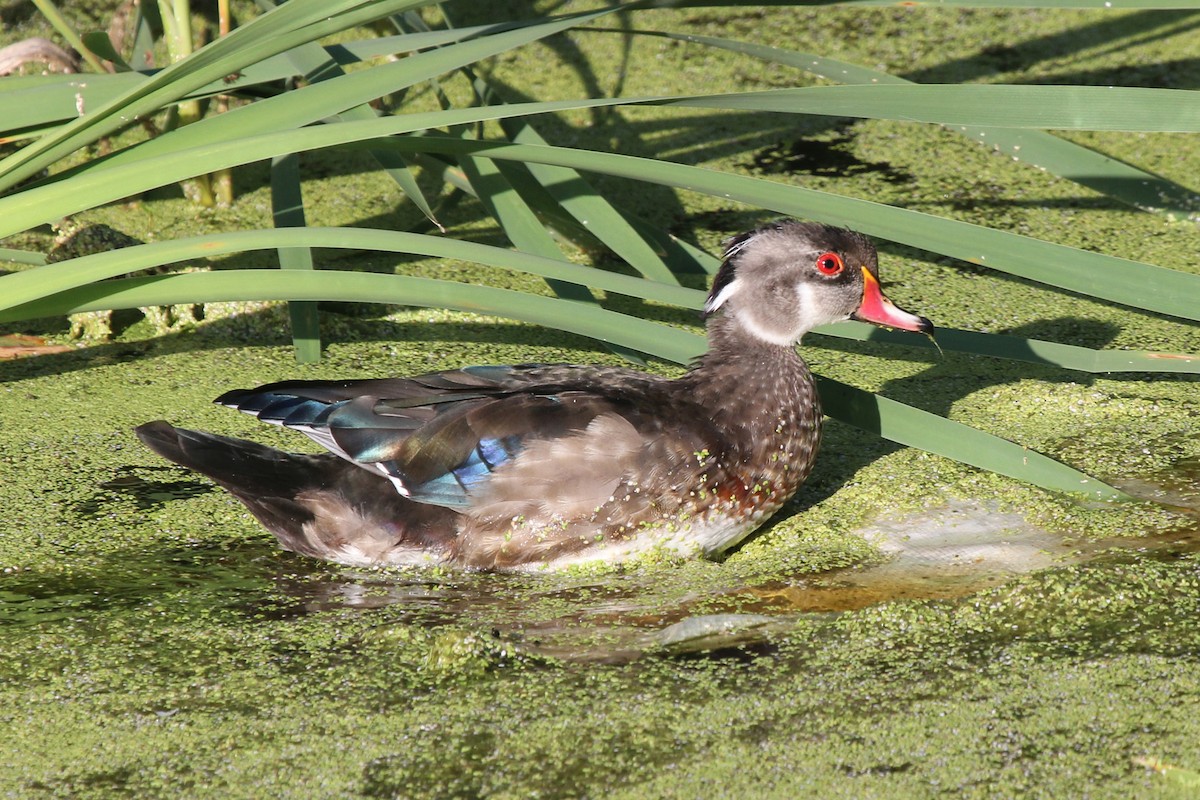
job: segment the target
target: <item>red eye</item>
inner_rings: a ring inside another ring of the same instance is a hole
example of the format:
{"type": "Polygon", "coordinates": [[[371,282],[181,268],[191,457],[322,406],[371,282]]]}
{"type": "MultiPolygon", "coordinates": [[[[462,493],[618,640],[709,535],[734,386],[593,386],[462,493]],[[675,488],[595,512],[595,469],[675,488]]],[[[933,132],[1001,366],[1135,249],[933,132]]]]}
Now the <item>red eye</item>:
{"type": "Polygon", "coordinates": [[[831,252],[826,252],[817,257],[815,264],[817,269],[823,274],[832,276],[838,274],[844,270],[844,263],[841,257],[837,253],[831,252]]]}

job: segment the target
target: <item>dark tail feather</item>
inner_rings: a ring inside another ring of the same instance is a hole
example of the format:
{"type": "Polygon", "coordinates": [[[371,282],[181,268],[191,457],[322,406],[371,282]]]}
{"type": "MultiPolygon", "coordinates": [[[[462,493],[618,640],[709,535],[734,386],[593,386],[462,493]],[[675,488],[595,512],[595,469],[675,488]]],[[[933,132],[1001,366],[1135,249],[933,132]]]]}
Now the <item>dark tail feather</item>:
{"type": "Polygon", "coordinates": [[[428,557],[440,558],[454,540],[458,515],[449,509],[412,502],[399,495],[389,480],[331,454],[307,455],[286,453],[253,442],[175,427],[163,421],[154,421],[135,428],[138,438],[159,455],[211,478],[234,495],[275,535],[284,549],[319,558],[352,563],[408,563],[428,557]]]}

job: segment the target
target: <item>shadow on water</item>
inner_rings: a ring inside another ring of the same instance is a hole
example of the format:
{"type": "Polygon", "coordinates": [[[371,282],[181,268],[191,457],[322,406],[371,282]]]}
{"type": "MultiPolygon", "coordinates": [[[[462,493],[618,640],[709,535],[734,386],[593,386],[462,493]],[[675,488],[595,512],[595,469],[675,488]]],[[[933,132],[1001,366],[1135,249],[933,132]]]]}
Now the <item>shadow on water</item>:
{"type": "MultiPolygon", "coordinates": [[[[476,631],[493,646],[534,658],[578,662],[625,663],[651,655],[752,654],[771,650],[773,635],[789,632],[814,615],[832,615],[892,601],[952,600],[997,587],[1023,575],[1088,563],[1100,568],[1144,560],[1169,561],[1200,550],[1200,461],[1188,459],[1167,474],[1125,483],[1122,487],[1180,510],[1193,524],[1177,531],[1141,537],[1090,539],[1042,530],[1017,513],[976,501],[955,501],[934,509],[881,519],[858,531],[883,553],[877,563],[720,589],[691,573],[682,590],[666,590],[661,572],[636,570],[599,575],[500,575],[428,569],[350,569],[280,552],[268,538],[232,546],[182,547],[127,552],[101,560],[99,568],[51,576],[22,572],[6,575],[0,594],[0,626],[36,625],[45,632],[62,623],[90,625],[96,614],[120,614],[159,604],[177,614],[215,613],[251,624],[316,615],[377,614],[381,631],[396,625],[476,631]]],[[[213,489],[199,482],[173,479],[186,473],[168,468],[125,473],[100,485],[96,495],[76,508],[82,518],[100,513],[106,497],[125,494],[142,508],[213,489]]]]}
{"type": "MultiPolygon", "coordinates": [[[[806,615],[835,614],[897,600],[951,600],[994,588],[1022,575],[1089,562],[1100,566],[1112,559],[1171,559],[1200,550],[1200,460],[1187,459],[1162,474],[1114,482],[1127,492],[1180,512],[1193,523],[1178,531],[1150,536],[1099,540],[1043,530],[1017,513],[976,501],[955,501],[919,513],[881,518],[858,532],[883,554],[876,563],[737,586],[689,569],[679,589],[665,589],[661,572],[636,570],[598,575],[500,575],[412,569],[353,570],[280,552],[266,534],[249,544],[153,547],[95,559],[96,568],[51,575],[19,572],[6,575],[0,592],[0,625],[53,625],[63,621],[84,622],[95,612],[118,613],[171,597],[180,608],[238,615],[250,622],[325,614],[379,614],[381,625],[416,625],[429,628],[470,626],[528,655],[573,661],[626,662],[651,654],[714,653],[768,648],[773,634],[793,630],[806,615]]],[[[93,491],[68,510],[81,525],[105,516],[119,505],[146,514],[161,506],[219,490],[180,467],[124,467],[102,477],[93,491]]],[[[797,502],[810,505],[845,482],[891,443],[880,441],[868,452],[823,459],[797,502]]],[[[888,384],[886,394],[920,405],[909,379],[888,384]]],[[[1084,331],[1097,340],[1111,339],[1113,330],[1098,326],[1084,331]]],[[[1075,335],[1081,322],[1063,319],[1045,325],[1069,325],[1075,335]]],[[[859,343],[836,342],[832,349],[858,349],[859,343]]],[[[948,369],[940,360],[929,367],[937,375],[948,369]]],[[[1037,335],[1048,331],[1022,329],[1013,333],[1037,335]]]]}
{"type": "MultiPolygon", "coordinates": [[[[155,547],[93,558],[94,567],[53,575],[20,572],[6,575],[0,591],[0,624],[22,625],[87,624],[90,615],[134,610],[170,597],[176,614],[214,611],[254,622],[327,614],[377,614],[380,624],[481,630],[505,645],[535,656],[575,661],[626,662],[651,654],[717,653],[768,648],[773,634],[793,630],[804,618],[904,600],[952,600],[996,587],[1018,576],[1088,562],[1101,565],[1115,553],[1148,559],[1168,559],[1200,549],[1200,462],[1183,461],[1167,474],[1126,481],[1120,487],[1139,497],[1179,509],[1198,521],[1190,529],[1151,537],[1096,541],[1042,530],[1016,514],[980,503],[958,502],[910,516],[883,519],[860,531],[883,554],[878,562],[816,574],[789,575],[740,587],[702,567],[681,567],[682,580],[663,580],[662,572],[633,570],[590,577],[552,574],[507,576],[439,570],[353,570],[279,552],[266,533],[249,544],[155,547]]],[[[100,477],[93,491],[66,510],[79,525],[104,518],[121,506],[141,519],[162,506],[220,490],[178,467],[123,467],[100,477]]],[[[949,408],[926,388],[929,380],[964,382],[963,394],[1016,378],[1008,370],[964,369],[975,363],[950,353],[916,377],[889,381],[883,393],[942,415],[949,408]]],[[[842,486],[860,469],[889,451],[892,443],[863,434],[870,446],[832,447],[795,502],[810,506],[842,486]]],[[[1062,317],[1008,332],[1017,336],[1082,341],[1095,346],[1112,340],[1114,327],[1062,317]]],[[[505,327],[484,325],[443,331],[447,339],[524,336],[505,327]]],[[[859,352],[871,344],[836,339],[823,344],[828,351],[859,352]]],[[[1040,380],[1059,380],[1061,367],[1038,367],[1040,380]]],[[[63,363],[28,365],[46,374],[62,371],[63,363]]],[[[120,345],[110,345],[109,359],[121,356],[120,345]]]]}
{"type": "MultiPolygon", "coordinates": [[[[153,603],[179,604],[175,613],[214,612],[243,618],[247,624],[317,615],[377,614],[382,629],[397,625],[476,630],[493,646],[538,659],[622,664],[650,655],[753,654],[771,650],[772,636],[789,632],[814,615],[833,615],[893,601],[955,600],[997,587],[1023,575],[1088,563],[1100,569],[1146,560],[1167,561],[1200,551],[1200,460],[1183,461],[1168,473],[1123,484],[1123,488],[1175,508],[1195,522],[1189,527],[1152,536],[1092,539],[1042,530],[1019,514],[979,501],[953,501],[937,508],[879,519],[859,532],[883,553],[876,563],[715,590],[694,579],[680,592],[664,595],[660,573],[633,571],[587,577],[568,575],[503,575],[412,569],[356,570],[279,552],[269,539],[229,547],[185,547],[125,553],[105,561],[101,569],[51,577],[34,574],[7,575],[0,596],[0,625],[37,625],[48,629],[61,622],[87,622],[94,614],[132,611],[153,603]]],[[[106,496],[127,495],[142,508],[213,489],[199,482],[172,479],[184,472],[168,468],[125,473],[101,485],[95,498],[81,502],[77,510],[84,517],[98,513],[106,496]]]]}
{"type": "Polygon", "coordinates": [[[894,601],[954,600],[1000,586],[1022,575],[1081,564],[1129,563],[1130,559],[1172,560],[1200,550],[1200,513],[1191,511],[1195,526],[1151,536],[1091,540],[1042,530],[1016,513],[1001,511],[989,504],[957,501],[939,508],[879,521],[861,531],[884,555],[877,563],[726,589],[713,594],[698,587],[664,604],[656,583],[661,577],[625,572],[588,579],[559,576],[504,576],[481,574],[428,575],[390,570],[368,572],[340,571],[293,575],[276,583],[278,589],[297,600],[290,613],[325,613],[352,609],[366,613],[388,609],[387,622],[433,626],[460,625],[466,620],[489,631],[495,642],[527,655],[568,661],[622,663],[650,655],[677,655],[770,649],[771,636],[792,630],[805,617],[836,614],[894,601]]]}
{"type": "Polygon", "coordinates": [[[84,518],[94,517],[104,513],[105,506],[115,499],[124,498],[131,500],[140,511],[157,507],[167,502],[186,499],[215,491],[213,484],[205,481],[193,479],[194,473],[184,472],[175,467],[152,467],[140,466],[119,468],[111,479],[100,482],[92,497],[75,505],[75,511],[84,518]],[[150,479],[147,474],[159,480],[150,479]]]}
{"type": "MultiPolygon", "coordinates": [[[[0,594],[0,625],[43,625],[62,621],[79,622],[98,612],[119,612],[161,600],[166,595],[186,597],[186,605],[236,610],[244,606],[246,597],[255,596],[267,601],[281,566],[275,559],[275,548],[264,544],[230,549],[215,547],[175,548],[123,553],[118,557],[104,559],[99,568],[50,575],[19,571],[5,575],[0,594]]],[[[263,608],[275,608],[279,598],[263,608]]]]}

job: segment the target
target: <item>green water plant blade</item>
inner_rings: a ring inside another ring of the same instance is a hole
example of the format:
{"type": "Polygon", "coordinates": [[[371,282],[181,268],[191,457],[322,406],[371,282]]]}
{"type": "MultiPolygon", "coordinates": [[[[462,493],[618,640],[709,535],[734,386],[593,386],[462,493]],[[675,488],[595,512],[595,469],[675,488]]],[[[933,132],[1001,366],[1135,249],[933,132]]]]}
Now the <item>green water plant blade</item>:
{"type": "Polygon", "coordinates": [[[628,347],[678,363],[686,363],[704,351],[705,339],[696,333],[582,303],[482,285],[407,276],[327,270],[285,272],[278,270],[239,269],[119,279],[84,285],[18,307],[0,311],[0,321],[74,313],[80,311],[165,305],[180,302],[210,302],[258,300],[367,302],[441,308],[500,316],[584,335],[615,346],[628,347]]]}
{"type": "Polygon", "coordinates": [[[161,28],[161,21],[157,12],[156,4],[152,3],[148,0],[138,0],[134,3],[132,31],[132,42],[129,61],[131,68],[135,70],[149,70],[153,65],[153,55],[156,38],[155,30],[161,28]]]}
{"type": "MultiPolygon", "coordinates": [[[[533,203],[535,197],[546,196],[587,231],[588,235],[610,249],[645,277],[667,283],[678,283],[676,277],[663,261],[659,253],[633,225],[576,170],[544,164],[525,163],[519,175],[508,175],[511,183],[527,176],[537,186],[521,192],[526,201],[533,203]]],[[[549,144],[525,116],[500,119],[505,134],[512,142],[539,145],[549,144]]],[[[484,80],[472,75],[478,96],[483,103],[491,105],[505,105],[504,97],[484,80]]]]}
{"type": "MultiPolygon", "coordinates": [[[[429,203],[402,155],[392,150],[379,149],[370,151],[371,156],[401,190],[434,225],[441,229],[429,203]]],[[[298,72],[311,82],[339,77],[346,74],[338,63],[329,55],[328,51],[315,43],[311,43],[293,49],[284,54],[298,72]]],[[[373,119],[379,115],[369,104],[363,104],[342,110],[337,117],[346,121],[373,119]]]]}
{"type": "MultiPolygon", "coordinates": [[[[393,62],[323,80],[311,85],[201,120],[169,134],[136,145],[97,161],[110,167],[169,153],[181,153],[192,147],[261,134],[275,133],[339,116],[350,109],[472,63],[599,18],[609,12],[600,11],[589,14],[556,19],[552,22],[518,27],[505,26],[500,32],[418,54],[393,62]]],[[[440,118],[426,114],[405,117],[422,117],[422,124],[409,130],[450,126],[452,122],[440,123],[440,118]]]]}
{"type": "MultiPolygon", "coordinates": [[[[588,232],[646,278],[666,283],[678,283],[677,279],[660,255],[632,225],[576,170],[548,165],[530,163],[524,165],[532,179],[588,232]]],[[[517,119],[505,127],[511,141],[520,143],[547,144],[534,128],[517,119]]]]}
{"type": "Polygon", "coordinates": [[[130,72],[131,68],[117,51],[113,45],[107,32],[101,31],[90,31],[81,35],[82,43],[87,50],[99,57],[112,63],[117,72],[130,72]]]}
{"type": "Polygon", "coordinates": [[[963,222],[750,177],[719,173],[689,166],[613,154],[539,146],[498,144],[489,146],[427,138],[409,137],[395,141],[395,147],[456,152],[462,148],[485,148],[489,157],[558,164],[705,193],[787,214],[843,226],[1086,295],[1186,319],[1200,320],[1200,276],[1134,261],[1086,251],[963,222]]]}
{"type": "Polygon", "coordinates": [[[44,253],[36,251],[30,251],[13,248],[0,248],[0,260],[24,264],[40,266],[46,264],[46,257],[44,253]]]}
{"type": "Polygon", "coordinates": [[[949,125],[1047,129],[1142,132],[1200,132],[1200,94],[1192,90],[1121,87],[1036,85],[880,84],[804,87],[676,99],[669,104],[681,106],[718,107],[734,110],[767,111],[881,119],[949,125]]]}
{"type": "MultiPolygon", "coordinates": [[[[480,152],[488,157],[560,165],[707,193],[788,214],[840,225],[1063,288],[1140,308],[1190,319],[1200,319],[1200,277],[1133,261],[1079,250],[967,223],[754,178],[719,173],[695,167],[621,155],[543,146],[461,141],[438,137],[392,137],[385,144],[409,152],[439,152],[457,156],[480,152]]],[[[186,159],[162,156],[102,170],[101,164],[76,174],[69,182],[34,187],[0,200],[0,234],[7,234],[148,188],[205,171],[271,157],[296,149],[310,149],[357,142],[400,131],[434,116],[443,119],[454,112],[435,112],[430,115],[336,124],[195,147],[186,159]]],[[[514,107],[452,110],[491,114],[518,113],[525,109],[514,107]]]]}
{"type": "MultiPolygon", "coordinates": [[[[687,363],[704,350],[704,338],[696,334],[589,305],[484,286],[404,276],[340,272],[299,272],[287,275],[275,270],[233,270],[220,272],[130,278],[85,286],[37,301],[25,311],[44,316],[83,311],[188,302],[271,299],[364,301],[436,307],[503,316],[585,335],[619,346],[626,346],[679,363],[687,363]]],[[[831,416],[893,440],[1053,490],[1081,493],[1103,500],[1128,499],[1122,492],[1045,456],[986,433],[828,379],[818,378],[823,405],[831,416]]]]}
{"type": "MultiPolygon", "coordinates": [[[[652,249],[656,257],[672,274],[671,280],[661,282],[677,284],[676,274],[715,274],[720,265],[720,260],[697,247],[647,222],[616,204],[610,204],[606,197],[598,195],[639,238],[643,245],[652,249]]],[[[610,239],[601,240],[591,224],[585,227],[576,216],[569,215],[548,191],[526,171],[526,179],[520,186],[519,191],[548,227],[561,233],[587,250],[607,246],[610,239]]],[[[447,183],[474,197],[474,191],[455,168],[446,167],[442,177],[447,183]]],[[[647,269],[647,261],[637,261],[632,265],[651,280],[659,280],[657,268],[647,269]]],[[[509,182],[520,181],[520,173],[508,173],[509,182]]],[[[622,250],[628,258],[630,247],[622,250]]],[[[595,225],[606,232],[607,226],[595,225]]],[[[451,194],[449,199],[453,199],[461,195],[451,194]]],[[[571,175],[580,175],[575,171],[571,171],[571,175]]]]}
{"type": "MultiPolygon", "coordinates": [[[[1084,128],[1088,130],[1195,131],[1197,113],[1194,92],[1160,89],[1100,88],[1096,86],[967,86],[877,85],[873,86],[827,86],[783,92],[810,92],[803,100],[805,113],[925,120],[950,125],[994,125],[1006,127],[1084,128]]],[[[287,4],[254,20],[140,84],[37,143],[0,163],[0,172],[15,183],[84,144],[119,129],[135,116],[149,113],[252,64],[317,37],[361,22],[373,13],[387,13],[424,4],[424,0],[397,0],[366,10],[350,0],[328,3],[328,19],[313,20],[313,2],[287,4]]]]}
{"type": "MultiPolygon", "coordinates": [[[[185,261],[215,257],[252,250],[300,248],[338,248],[414,254],[471,262],[587,286],[653,302],[699,309],[703,304],[705,292],[581,266],[558,258],[545,258],[532,254],[471,242],[424,234],[363,228],[302,227],[228,232],[161,241],[75,258],[3,276],[5,292],[0,294],[0,309],[10,309],[3,319],[28,319],[17,308],[45,297],[127,273],[185,261]]],[[[38,258],[44,263],[42,254],[27,254],[38,258]]]]}
{"type": "MultiPolygon", "coordinates": [[[[504,30],[538,24],[538,19],[518,22],[510,22],[383,36],[322,46],[330,59],[342,66],[356,64],[383,56],[413,52],[454,43],[483,34],[493,34],[504,30]]],[[[70,83],[89,100],[87,92],[96,86],[111,84],[129,85],[150,79],[162,70],[146,66],[130,65],[138,74],[102,73],[87,76],[86,84],[70,74],[8,75],[0,82],[0,97],[9,92],[38,87],[48,89],[70,83]]],[[[196,92],[220,93],[232,86],[243,86],[281,80],[295,76],[290,57],[286,51],[245,66],[239,75],[227,75],[201,88],[196,92]]]]}
{"type": "Polygon", "coordinates": [[[537,145],[462,141],[443,137],[393,136],[402,131],[425,128],[428,120],[483,119],[564,107],[553,102],[414,114],[406,117],[342,123],[201,145],[178,154],[145,159],[118,166],[96,164],[79,171],[69,180],[31,188],[0,200],[0,235],[17,232],[33,225],[201,172],[279,155],[287,152],[340,145],[395,148],[408,153],[440,153],[453,156],[480,155],[488,158],[550,164],[697,191],[786,214],[862,230],[867,233],[1101,299],[1187,319],[1200,319],[1200,276],[1059,245],[967,223],[755,178],[721,173],[695,167],[616,154],[537,145]]]}
{"type": "Polygon", "coordinates": [[[815,334],[839,338],[903,345],[910,347],[987,356],[1028,363],[1048,365],[1092,374],[1113,373],[1167,373],[1200,374],[1200,355],[1183,353],[1096,349],[1025,337],[941,328],[936,331],[937,345],[917,334],[882,329],[863,323],[840,323],[814,329],[815,334]]]}
{"type": "Polygon", "coordinates": [[[80,113],[103,105],[144,82],[145,78],[137,73],[126,72],[109,75],[88,76],[86,80],[77,75],[67,76],[36,76],[48,79],[21,84],[15,82],[6,86],[11,78],[0,79],[0,117],[3,121],[1,130],[4,136],[29,128],[50,126],[79,118],[80,113]]]}
{"type": "Polygon", "coordinates": [[[13,186],[88,143],[124,128],[139,116],[151,114],[202,86],[239,71],[242,66],[255,63],[304,43],[368,22],[382,14],[392,13],[429,4],[432,0],[309,0],[287,4],[252,20],[135,86],[108,102],[0,161],[0,189],[13,186]]]}
{"type": "MultiPolygon", "coordinates": [[[[46,315],[18,302],[23,297],[48,296],[119,275],[175,263],[262,249],[339,248],[415,254],[477,263],[581,285],[652,302],[699,310],[704,303],[705,292],[581,266],[558,258],[546,258],[482,244],[414,233],[357,228],[303,228],[239,231],[157,242],[51,264],[41,269],[7,276],[9,292],[0,303],[5,321],[46,315]]],[[[1034,339],[940,328],[936,336],[942,351],[986,355],[1092,373],[1200,373],[1200,356],[1174,353],[1094,349],[1034,339]]],[[[852,340],[868,340],[917,348],[934,348],[928,340],[916,334],[884,330],[862,323],[849,322],[819,327],[813,334],[852,340]]],[[[43,253],[6,249],[0,255],[16,263],[46,264],[43,253]]]]}
{"type": "Polygon", "coordinates": [[[80,55],[93,71],[99,73],[104,72],[104,67],[99,58],[87,48],[83,40],[51,0],[32,0],[34,4],[63,40],[80,55]]]}
{"type": "MultiPolygon", "coordinates": [[[[271,159],[270,180],[273,221],[277,228],[302,228],[306,225],[301,183],[298,154],[287,154],[271,159]]],[[[289,302],[289,314],[294,347],[297,360],[302,363],[312,363],[319,360],[321,351],[318,306],[310,300],[289,302]]],[[[299,270],[312,271],[314,267],[312,252],[309,247],[279,247],[277,254],[281,269],[290,271],[299,270]]]]}
{"type": "Polygon", "coordinates": [[[1054,491],[1085,494],[1094,499],[1107,500],[1130,500],[1129,496],[1117,489],[1044,455],[970,427],[827,378],[816,376],[823,410],[831,416],[880,435],[887,439],[1024,481],[1054,491]]]}
{"type": "MultiPolygon", "coordinates": [[[[492,160],[467,155],[459,162],[478,198],[498,224],[509,240],[519,250],[549,259],[561,259],[562,253],[542,224],[492,160]]],[[[595,302],[591,293],[581,286],[550,279],[547,283],[558,296],[573,300],[595,302]]]]}
{"type": "MultiPolygon", "coordinates": [[[[69,121],[79,117],[79,109],[97,109],[150,80],[159,70],[148,69],[141,72],[123,72],[112,74],[91,74],[84,79],[77,75],[6,76],[0,82],[0,136],[31,127],[44,127],[69,121]]],[[[493,25],[386,37],[321,47],[327,58],[341,66],[356,64],[375,57],[408,52],[451,43],[505,27],[493,25]]],[[[292,50],[249,65],[182,95],[174,102],[236,92],[260,85],[281,81],[298,75],[292,50]]]]}
{"type": "MultiPolygon", "coordinates": [[[[441,112],[445,117],[414,114],[409,117],[433,120],[424,127],[440,127],[470,121],[507,118],[544,110],[635,104],[882,118],[973,125],[979,120],[1001,120],[1016,128],[1021,123],[1075,129],[1121,129],[1137,120],[1142,131],[1200,130],[1200,93],[1180,90],[1135,89],[1076,86],[1010,86],[996,85],[944,86],[910,85],[834,86],[681,97],[605,99],[523,104],[477,109],[452,109],[441,112]],[[1008,113],[1008,107],[1023,109],[1024,117],[1008,113]]],[[[497,49],[494,36],[482,42],[471,41],[345,76],[219,115],[110,156],[107,162],[115,164],[234,137],[246,137],[310,123],[399,88],[428,78],[497,49]]],[[[529,30],[543,36],[566,28],[567,22],[516,31],[529,41],[529,30]]]]}
{"type": "MultiPolygon", "coordinates": [[[[1075,182],[1132,206],[1150,211],[1160,211],[1173,216],[1186,217],[1200,209],[1200,195],[1186,187],[1103,154],[1040,130],[1017,130],[999,127],[961,126],[948,128],[1022,162],[1075,182]]],[[[769,62],[786,65],[843,84],[914,84],[906,79],[878,70],[812,53],[695,34],[621,29],[622,33],[646,35],[699,44],[726,50],[769,62]]]]}
{"type": "MultiPolygon", "coordinates": [[[[505,234],[518,250],[548,259],[558,259],[563,255],[557,244],[529,206],[494,162],[488,159],[468,156],[459,162],[479,199],[497,221],[505,234]]],[[[551,278],[546,283],[558,297],[585,305],[597,305],[597,301],[585,284],[566,282],[551,278]]],[[[621,346],[609,343],[619,354],[636,363],[642,361],[638,354],[621,346]]]]}
{"type": "Polygon", "coordinates": [[[675,274],[696,274],[715,275],[721,265],[720,259],[704,250],[674,235],[653,226],[623,209],[617,208],[627,221],[660,255],[670,270],[675,274]]]}

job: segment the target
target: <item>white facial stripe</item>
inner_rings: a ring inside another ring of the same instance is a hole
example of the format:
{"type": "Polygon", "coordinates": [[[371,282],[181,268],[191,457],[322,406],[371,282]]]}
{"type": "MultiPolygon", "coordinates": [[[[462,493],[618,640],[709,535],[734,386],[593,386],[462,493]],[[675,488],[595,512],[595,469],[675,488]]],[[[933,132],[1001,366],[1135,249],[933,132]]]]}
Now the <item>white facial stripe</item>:
{"type": "Polygon", "coordinates": [[[721,307],[727,300],[741,288],[741,280],[736,278],[725,286],[718,295],[705,304],[705,312],[711,314],[721,307]]]}

